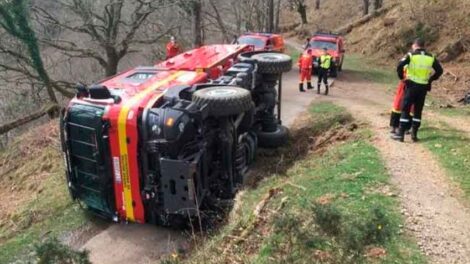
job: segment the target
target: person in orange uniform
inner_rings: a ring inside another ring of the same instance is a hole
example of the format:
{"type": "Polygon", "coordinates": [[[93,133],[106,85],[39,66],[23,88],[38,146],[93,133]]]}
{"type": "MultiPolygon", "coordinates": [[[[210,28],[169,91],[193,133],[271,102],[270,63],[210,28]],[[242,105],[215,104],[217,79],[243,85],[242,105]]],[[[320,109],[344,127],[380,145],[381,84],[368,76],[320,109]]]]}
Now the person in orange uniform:
{"type": "MultiPolygon", "coordinates": [[[[390,125],[391,129],[390,133],[393,134],[397,133],[399,128],[401,112],[404,95],[405,95],[406,85],[405,81],[401,80],[400,80],[397,87],[393,103],[392,108],[390,119],[390,125]]],[[[410,111],[410,115],[413,115],[414,107],[412,106],[410,111]]],[[[406,69],[405,67],[404,73],[405,79],[406,77],[406,69]]]]}
{"type": "Polygon", "coordinates": [[[166,45],[167,56],[166,54],[166,59],[169,59],[179,54],[180,52],[180,48],[178,44],[176,42],[174,37],[173,36],[170,38],[170,42],[166,45]]]}
{"type": "Polygon", "coordinates": [[[313,58],[312,55],[312,50],[308,49],[306,54],[304,53],[299,59],[298,63],[300,75],[299,91],[301,92],[305,92],[304,87],[303,89],[303,84],[306,79],[307,83],[307,88],[309,89],[313,89],[313,87],[311,83],[312,67],[313,58]]]}

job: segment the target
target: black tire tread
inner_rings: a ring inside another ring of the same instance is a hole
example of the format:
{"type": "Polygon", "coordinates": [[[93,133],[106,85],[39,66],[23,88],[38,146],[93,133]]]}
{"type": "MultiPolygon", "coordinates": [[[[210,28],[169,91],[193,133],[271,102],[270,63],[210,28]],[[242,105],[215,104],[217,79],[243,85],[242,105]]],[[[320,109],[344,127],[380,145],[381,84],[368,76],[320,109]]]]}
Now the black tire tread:
{"type": "Polygon", "coordinates": [[[208,106],[209,115],[214,116],[227,116],[239,114],[246,111],[250,110],[253,106],[251,95],[249,91],[239,87],[234,87],[225,86],[221,87],[212,87],[203,89],[195,92],[192,97],[193,102],[200,106],[208,106]],[[237,89],[239,91],[237,93],[226,96],[212,97],[206,93],[210,91],[216,89],[221,89],[223,88],[237,89]]]}

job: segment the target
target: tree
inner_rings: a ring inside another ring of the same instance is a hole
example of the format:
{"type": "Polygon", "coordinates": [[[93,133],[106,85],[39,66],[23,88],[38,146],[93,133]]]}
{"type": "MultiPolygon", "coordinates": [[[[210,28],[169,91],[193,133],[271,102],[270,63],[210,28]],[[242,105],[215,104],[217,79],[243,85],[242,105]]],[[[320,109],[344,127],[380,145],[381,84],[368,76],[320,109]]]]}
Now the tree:
{"type": "Polygon", "coordinates": [[[298,12],[301,18],[301,22],[302,24],[306,24],[308,23],[307,16],[307,6],[305,2],[305,0],[290,0],[290,2],[293,8],[294,9],[298,12]]]}
{"type": "Polygon", "coordinates": [[[373,5],[374,11],[378,10],[378,9],[382,8],[383,4],[383,0],[374,0],[373,5]]]}
{"type": "Polygon", "coordinates": [[[61,16],[36,4],[33,9],[39,21],[45,25],[57,28],[64,32],[70,32],[72,36],[79,36],[84,39],[90,39],[96,44],[96,48],[88,45],[82,45],[70,39],[64,39],[44,38],[40,41],[46,45],[62,51],[67,56],[73,58],[88,58],[96,60],[104,70],[104,75],[111,76],[117,73],[119,63],[122,58],[128,54],[139,51],[132,47],[138,44],[153,44],[163,37],[175,27],[163,29],[161,25],[157,25],[158,31],[153,32],[152,36],[146,37],[139,35],[139,31],[145,24],[152,23],[149,19],[150,15],[162,8],[166,7],[165,1],[159,0],[108,0],[102,1],[72,0],[58,1],[61,9],[67,12],[66,16],[61,16]]]}
{"type": "Polygon", "coordinates": [[[369,0],[363,0],[363,15],[368,15],[369,13],[369,0]]]}
{"type": "Polygon", "coordinates": [[[71,96],[72,93],[63,88],[56,82],[51,79],[44,65],[36,35],[29,22],[29,9],[25,0],[12,0],[0,4],[0,27],[12,38],[11,42],[18,41],[21,45],[25,47],[26,53],[21,52],[21,48],[2,43],[0,45],[0,53],[12,57],[16,60],[17,64],[13,65],[8,63],[0,63],[0,69],[7,72],[12,72],[28,76],[31,79],[41,82],[46,88],[50,101],[54,103],[58,102],[55,92],[55,90],[66,96],[71,96]]]}
{"type": "Polygon", "coordinates": [[[274,0],[268,0],[268,13],[267,30],[268,32],[273,33],[275,29],[274,26],[274,0]]]}

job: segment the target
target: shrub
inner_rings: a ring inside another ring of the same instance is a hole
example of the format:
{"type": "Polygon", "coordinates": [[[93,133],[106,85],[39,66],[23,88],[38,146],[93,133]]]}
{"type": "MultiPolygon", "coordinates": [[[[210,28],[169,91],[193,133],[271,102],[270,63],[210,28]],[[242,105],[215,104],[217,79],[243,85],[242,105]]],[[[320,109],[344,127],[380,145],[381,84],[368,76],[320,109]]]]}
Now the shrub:
{"type": "Polygon", "coordinates": [[[395,228],[390,219],[383,208],[376,207],[372,209],[365,220],[357,220],[345,229],[344,238],[345,247],[351,251],[360,253],[367,245],[383,245],[390,240],[395,232],[395,228]]]}
{"type": "Polygon", "coordinates": [[[74,264],[91,264],[88,258],[88,251],[76,251],[60,243],[57,238],[49,238],[45,241],[35,246],[35,251],[37,258],[37,264],[51,264],[55,263],[74,264]]]}
{"type": "Polygon", "coordinates": [[[333,235],[338,235],[341,231],[341,225],[342,217],[340,212],[338,208],[337,208],[331,204],[314,204],[313,211],[316,222],[323,231],[328,234],[333,235]]]}

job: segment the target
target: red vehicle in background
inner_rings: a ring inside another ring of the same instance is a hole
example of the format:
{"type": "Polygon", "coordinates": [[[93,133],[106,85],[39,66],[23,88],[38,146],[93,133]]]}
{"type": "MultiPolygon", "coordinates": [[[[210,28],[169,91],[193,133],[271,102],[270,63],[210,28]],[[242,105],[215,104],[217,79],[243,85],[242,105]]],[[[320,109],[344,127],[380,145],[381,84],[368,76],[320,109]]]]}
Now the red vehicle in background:
{"type": "Polygon", "coordinates": [[[309,40],[305,48],[305,53],[308,49],[312,50],[312,54],[314,58],[313,63],[314,63],[313,67],[314,71],[311,71],[314,73],[316,68],[318,67],[317,63],[315,59],[321,55],[325,47],[329,55],[333,57],[333,64],[330,73],[330,77],[337,77],[338,71],[342,71],[342,67],[344,60],[345,49],[344,48],[344,39],[341,35],[337,34],[329,33],[315,33],[309,40]]]}
{"type": "Polygon", "coordinates": [[[282,36],[278,34],[268,33],[247,33],[240,36],[237,40],[237,44],[242,44],[254,46],[255,51],[272,51],[285,52],[285,47],[284,40],[282,36]]]}

